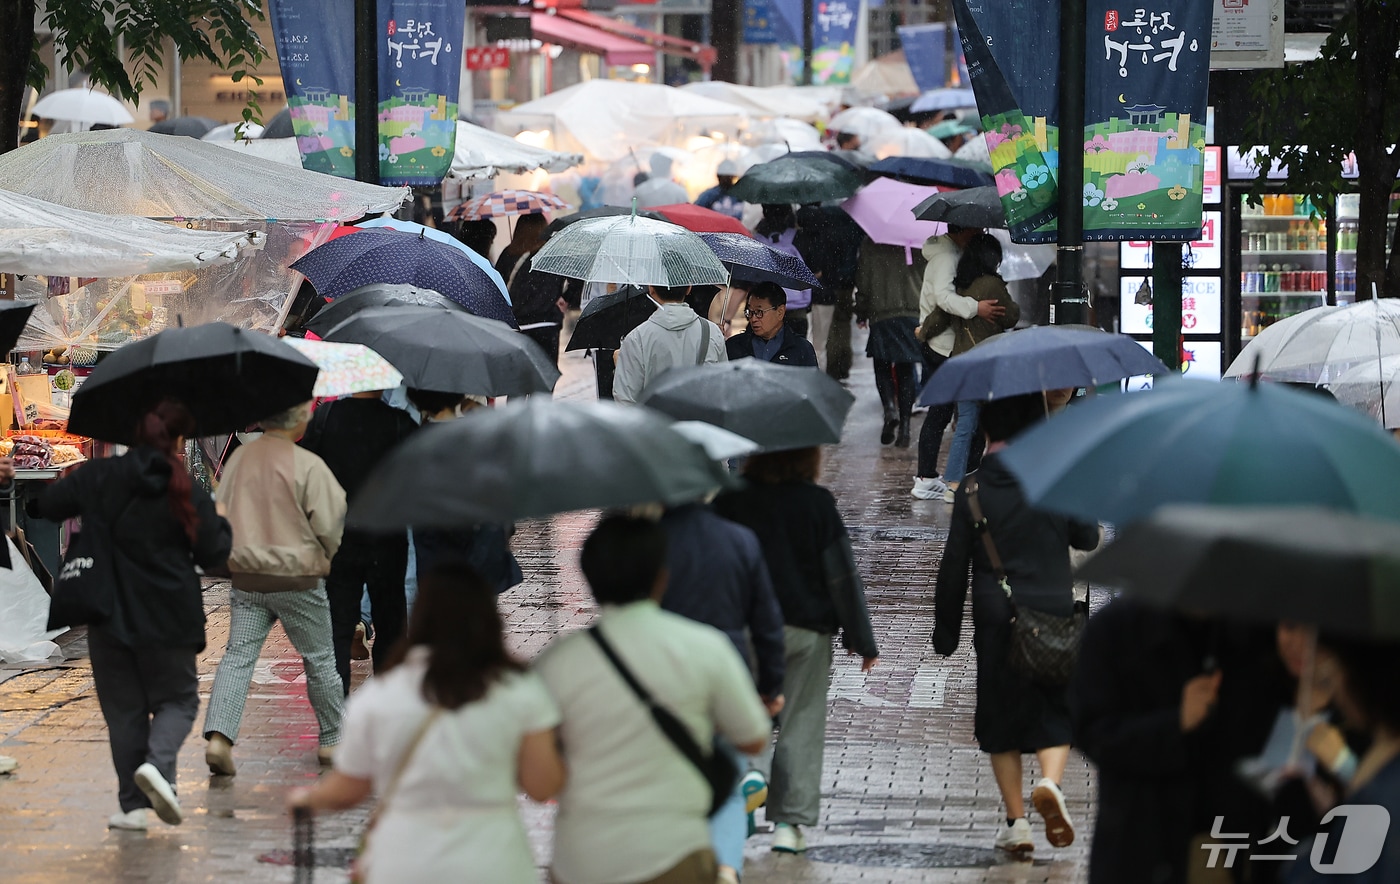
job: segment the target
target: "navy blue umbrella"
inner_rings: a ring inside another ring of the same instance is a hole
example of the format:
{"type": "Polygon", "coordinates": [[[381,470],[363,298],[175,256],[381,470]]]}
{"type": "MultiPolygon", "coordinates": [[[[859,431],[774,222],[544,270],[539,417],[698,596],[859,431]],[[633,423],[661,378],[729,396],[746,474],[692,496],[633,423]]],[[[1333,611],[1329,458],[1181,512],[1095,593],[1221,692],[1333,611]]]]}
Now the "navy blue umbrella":
{"type": "Polygon", "coordinates": [[[326,243],[314,249],[290,266],[310,279],[318,294],[332,299],[373,283],[407,284],[434,291],[459,304],[472,314],[518,326],[504,293],[496,281],[469,257],[457,248],[424,236],[385,228],[370,228],[326,243]]]}
{"type": "Polygon", "coordinates": [[[1042,326],[998,335],[945,362],[932,376],[918,402],[925,405],[974,400],[982,401],[1058,389],[1097,386],[1137,375],[1170,375],[1165,365],[1133,339],[1084,326],[1042,326]]]}
{"type": "Polygon", "coordinates": [[[953,160],[897,156],[880,160],[869,167],[871,172],[919,184],[940,185],[963,188],[972,188],[995,184],[992,176],[980,170],[953,160]]]}
{"type": "Polygon", "coordinates": [[[800,258],[780,251],[761,241],[745,235],[730,233],[707,233],[700,236],[731,273],[735,280],[750,282],[773,282],[783,287],[798,289],[820,285],[820,281],[800,258]]]}

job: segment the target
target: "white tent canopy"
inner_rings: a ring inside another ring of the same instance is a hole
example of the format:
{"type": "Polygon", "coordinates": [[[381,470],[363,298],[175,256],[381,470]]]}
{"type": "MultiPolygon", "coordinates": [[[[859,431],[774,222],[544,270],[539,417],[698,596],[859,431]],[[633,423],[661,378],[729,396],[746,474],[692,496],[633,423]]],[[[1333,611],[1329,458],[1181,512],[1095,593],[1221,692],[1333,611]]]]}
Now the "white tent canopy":
{"type": "Polygon", "coordinates": [[[829,118],[841,102],[842,87],[814,86],[746,86],[720,81],[701,81],[687,84],[681,88],[692,93],[738,106],[756,117],[788,117],[810,123],[829,118]]]}
{"type": "Polygon", "coordinates": [[[119,277],[151,273],[189,270],[233,260],[242,251],[260,246],[264,237],[257,233],[235,232],[203,232],[135,217],[99,215],[0,190],[0,272],[22,275],[77,277],[119,277]]]}
{"type": "Polygon", "coordinates": [[[540,170],[552,173],[562,172],[583,162],[583,156],[576,153],[563,153],[532,146],[505,135],[459,120],[456,129],[455,149],[449,176],[462,179],[490,179],[501,173],[522,173],[540,170]]]}

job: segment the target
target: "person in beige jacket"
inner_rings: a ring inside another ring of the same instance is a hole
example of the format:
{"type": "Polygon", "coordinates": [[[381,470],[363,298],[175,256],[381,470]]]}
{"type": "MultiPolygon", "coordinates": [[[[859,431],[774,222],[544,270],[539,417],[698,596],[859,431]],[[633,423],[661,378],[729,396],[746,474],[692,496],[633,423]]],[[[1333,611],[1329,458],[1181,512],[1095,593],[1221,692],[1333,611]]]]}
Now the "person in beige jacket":
{"type": "Polygon", "coordinates": [[[233,549],[227,561],[232,580],[229,642],[216,673],[205,720],[206,760],[212,774],[234,776],[232,747],[237,738],[253,671],[272,624],[280,621],[291,643],[303,659],[308,697],[319,723],[319,762],[329,764],[341,734],[344,694],[335,663],[330,614],[324,581],[341,542],[347,497],[322,458],[296,445],[311,420],[310,402],[262,420],[263,436],[235,451],[226,467],[216,497],[219,509],[233,527],[233,549]]]}

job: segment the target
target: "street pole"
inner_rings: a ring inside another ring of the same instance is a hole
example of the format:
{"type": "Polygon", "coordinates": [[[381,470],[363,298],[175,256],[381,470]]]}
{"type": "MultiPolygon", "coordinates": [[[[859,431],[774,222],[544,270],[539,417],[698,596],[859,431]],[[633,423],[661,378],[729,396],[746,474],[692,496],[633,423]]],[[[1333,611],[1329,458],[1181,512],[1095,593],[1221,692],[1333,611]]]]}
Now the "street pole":
{"type": "Polygon", "coordinates": [[[1181,360],[1180,335],[1182,319],[1182,293],[1183,283],[1182,244],[1177,242],[1153,242],[1152,247],[1152,282],[1153,352],[1172,372],[1179,372],[1181,360]]]}
{"type": "Polygon", "coordinates": [[[802,50],[803,54],[802,77],[801,85],[809,86],[813,84],[813,71],[812,66],[814,47],[815,16],[814,9],[814,0],[803,0],[803,11],[802,22],[803,35],[802,50]]]}
{"type": "Polygon", "coordinates": [[[379,185],[379,144],[377,124],[378,94],[378,21],[376,0],[355,0],[354,9],[355,73],[355,104],[356,108],[355,137],[356,180],[379,185]]]}
{"type": "Polygon", "coordinates": [[[1052,290],[1050,318],[1052,324],[1087,324],[1089,320],[1088,300],[1083,281],[1083,204],[1082,200],[1083,158],[1082,146],[1085,121],[1085,97],[1086,15],[1085,0],[1061,0],[1060,26],[1058,219],[1057,278],[1052,290]]]}

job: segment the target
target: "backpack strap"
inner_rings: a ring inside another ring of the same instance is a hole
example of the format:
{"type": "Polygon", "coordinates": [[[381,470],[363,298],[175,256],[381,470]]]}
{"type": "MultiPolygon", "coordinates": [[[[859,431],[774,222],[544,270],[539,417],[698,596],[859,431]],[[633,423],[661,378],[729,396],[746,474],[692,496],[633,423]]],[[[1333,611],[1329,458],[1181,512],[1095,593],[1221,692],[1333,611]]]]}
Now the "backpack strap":
{"type": "Polygon", "coordinates": [[[702,331],[701,339],[695,363],[697,365],[702,365],[706,362],[711,339],[710,324],[706,319],[700,317],[699,321],[701,325],[702,331]]]}

